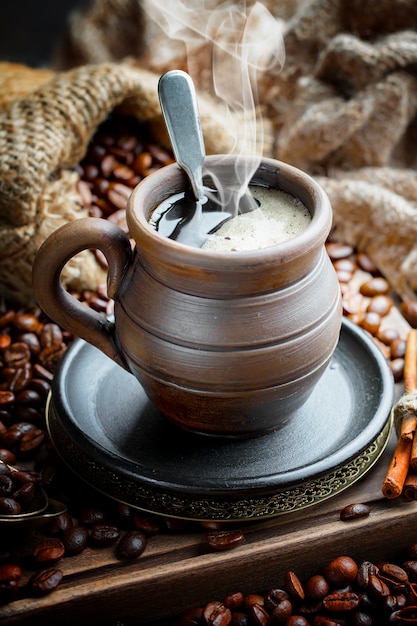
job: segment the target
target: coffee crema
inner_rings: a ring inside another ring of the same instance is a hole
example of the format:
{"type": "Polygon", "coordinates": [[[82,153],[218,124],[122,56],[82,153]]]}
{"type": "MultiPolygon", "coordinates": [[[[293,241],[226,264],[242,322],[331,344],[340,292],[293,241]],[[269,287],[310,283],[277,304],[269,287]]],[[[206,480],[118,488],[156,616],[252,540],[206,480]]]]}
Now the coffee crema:
{"type": "Polygon", "coordinates": [[[248,186],[250,194],[242,197],[238,206],[221,206],[212,192],[208,192],[208,200],[200,205],[187,193],[177,194],[169,198],[154,210],[149,221],[152,227],[163,236],[207,250],[229,252],[261,249],[279,244],[291,239],[307,228],[311,221],[311,214],[301,200],[283,191],[262,186],[248,186]]]}
{"type": "Polygon", "coordinates": [[[239,251],[260,249],[282,243],[291,239],[307,228],[311,221],[311,216],[306,206],[298,199],[283,191],[259,186],[250,186],[250,191],[260,207],[238,215],[225,222],[221,227],[208,236],[202,248],[215,251],[239,251]]]}

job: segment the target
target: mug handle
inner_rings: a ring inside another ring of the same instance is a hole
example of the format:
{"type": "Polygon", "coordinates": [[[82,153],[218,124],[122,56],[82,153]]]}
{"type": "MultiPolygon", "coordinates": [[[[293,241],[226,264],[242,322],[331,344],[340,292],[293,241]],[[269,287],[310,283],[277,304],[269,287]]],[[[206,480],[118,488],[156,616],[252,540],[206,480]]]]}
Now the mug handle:
{"type": "Polygon", "coordinates": [[[101,218],[81,218],[65,224],[52,233],[40,246],[33,265],[33,282],[34,294],[38,304],[49,318],[66,330],[92,344],[117,363],[126,369],[125,362],[116,342],[114,322],[110,321],[105,313],[100,313],[84,305],[64,289],[60,280],[62,269],[69,260],[78,253],[87,249],[98,249],[103,253],[108,263],[107,290],[109,298],[115,298],[123,282],[126,272],[131,265],[133,256],[129,239],[125,232],[113,223],[101,218]]]}

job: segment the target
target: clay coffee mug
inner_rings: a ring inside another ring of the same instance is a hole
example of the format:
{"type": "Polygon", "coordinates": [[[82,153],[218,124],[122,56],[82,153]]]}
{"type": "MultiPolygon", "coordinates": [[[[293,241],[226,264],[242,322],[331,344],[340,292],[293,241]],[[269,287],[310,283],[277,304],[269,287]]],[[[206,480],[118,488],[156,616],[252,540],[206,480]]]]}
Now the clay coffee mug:
{"type": "MultiPolygon", "coordinates": [[[[271,159],[263,159],[250,183],[282,190],[301,200],[307,206],[312,218],[308,226],[291,240],[264,249],[233,252],[217,252],[192,247],[162,236],[149,223],[150,213],[165,200],[189,187],[183,171],[175,164],[164,167],[146,178],[133,191],[126,210],[129,233],[136,243],[133,251],[126,234],[111,222],[98,218],[85,218],[66,224],[51,235],[40,248],[33,267],[35,297],[46,314],[63,328],[92,344],[135,376],[154,405],[170,420],[181,428],[206,435],[240,438],[255,436],[280,428],[303,405],[327,367],[338,342],[342,316],[340,286],[324,245],[331,227],[332,213],[327,195],[314,180],[296,168],[271,159]],[[64,290],[60,280],[61,269],[72,256],[86,248],[101,250],[108,262],[108,293],[115,301],[114,322],[82,304],[64,290]]],[[[208,156],[205,164],[225,185],[235,183],[236,156],[208,156]]]]}

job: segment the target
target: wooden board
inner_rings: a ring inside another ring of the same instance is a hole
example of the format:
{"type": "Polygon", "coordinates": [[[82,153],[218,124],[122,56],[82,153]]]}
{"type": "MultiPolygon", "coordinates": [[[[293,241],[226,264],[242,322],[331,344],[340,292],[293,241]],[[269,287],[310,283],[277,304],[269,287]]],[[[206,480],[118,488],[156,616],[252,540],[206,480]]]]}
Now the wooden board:
{"type": "MultiPolygon", "coordinates": [[[[359,560],[395,559],[406,546],[417,541],[417,503],[405,503],[399,500],[390,501],[382,497],[381,487],[395,444],[393,434],[385,451],[375,466],[359,481],[336,496],[308,508],[261,522],[252,522],[239,526],[245,533],[246,542],[232,551],[208,554],[203,533],[158,535],[152,537],[143,555],[134,563],[122,564],[113,557],[113,548],[95,550],[88,547],[80,556],[63,559],[59,564],[65,577],[56,591],[46,597],[25,599],[0,607],[1,626],[22,626],[40,624],[44,626],[92,624],[106,626],[152,624],[162,626],[172,626],[178,613],[189,607],[200,606],[214,599],[222,600],[228,593],[239,590],[245,593],[266,592],[269,588],[283,585],[285,573],[291,568],[304,580],[310,575],[317,572],[332,558],[344,554],[359,560]],[[340,521],[340,510],[351,502],[367,503],[371,508],[370,517],[349,522],[340,521]]],[[[383,326],[395,326],[404,338],[410,327],[395,307],[383,321],[383,326]]],[[[370,276],[358,270],[355,279],[358,285],[370,276]]],[[[30,552],[30,545],[21,543],[22,555],[30,552]]],[[[398,385],[397,398],[403,393],[402,385],[398,385]]],[[[28,540],[29,544],[36,540],[36,536],[28,540]]]]}
{"type": "Polygon", "coordinates": [[[56,591],[46,597],[20,600],[0,608],[0,620],[3,626],[34,624],[57,625],[90,623],[116,624],[118,620],[125,623],[145,624],[155,621],[173,625],[175,616],[186,608],[203,604],[213,599],[223,599],[227,593],[238,590],[245,592],[262,592],[273,586],[282,586],[285,572],[293,568],[303,580],[336,556],[346,554],[358,559],[394,558],[405,546],[417,541],[417,504],[385,500],[381,494],[381,486],[395,441],[391,438],[388,447],[375,467],[357,483],[337,496],[318,505],[261,522],[252,522],[242,526],[247,542],[232,551],[221,553],[207,553],[203,533],[178,535],[159,535],[152,537],[144,554],[135,563],[121,564],[112,555],[112,551],[87,549],[78,557],[66,558],[61,563],[65,578],[56,591]],[[350,502],[365,502],[371,506],[370,517],[343,523],[339,518],[341,508],[350,502]]]}

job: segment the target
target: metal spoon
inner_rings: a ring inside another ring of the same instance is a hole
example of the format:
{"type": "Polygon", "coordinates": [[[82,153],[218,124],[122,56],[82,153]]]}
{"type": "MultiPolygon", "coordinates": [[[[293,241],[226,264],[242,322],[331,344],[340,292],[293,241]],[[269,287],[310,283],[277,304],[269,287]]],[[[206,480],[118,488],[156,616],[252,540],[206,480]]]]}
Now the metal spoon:
{"type": "Polygon", "coordinates": [[[176,161],[189,177],[193,192],[196,200],[204,202],[206,196],[203,185],[202,170],[203,162],[206,155],[195,89],[191,78],[187,73],[180,70],[171,70],[159,78],[158,91],[161,107],[170,138],[176,161]]]}
{"type": "Polygon", "coordinates": [[[171,222],[168,226],[168,230],[175,231],[175,239],[183,243],[194,245],[202,245],[210,232],[217,228],[233,215],[229,212],[220,210],[203,211],[203,206],[208,200],[207,194],[211,191],[204,187],[202,171],[203,161],[206,156],[195,89],[191,77],[186,73],[180,70],[171,70],[159,78],[158,91],[161,106],[176,161],[188,176],[196,202],[192,204],[191,211],[184,217],[178,218],[177,224],[172,224],[172,218],[167,217],[171,222]],[[174,228],[186,224],[186,228],[174,228]]]}
{"type": "MultiPolygon", "coordinates": [[[[12,524],[19,524],[40,516],[46,512],[48,508],[48,497],[42,488],[36,485],[34,496],[23,512],[7,515],[0,515],[0,525],[5,524],[11,525],[12,524]]],[[[9,472],[18,472],[19,469],[2,461],[2,465],[6,466],[9,472]]]]}

